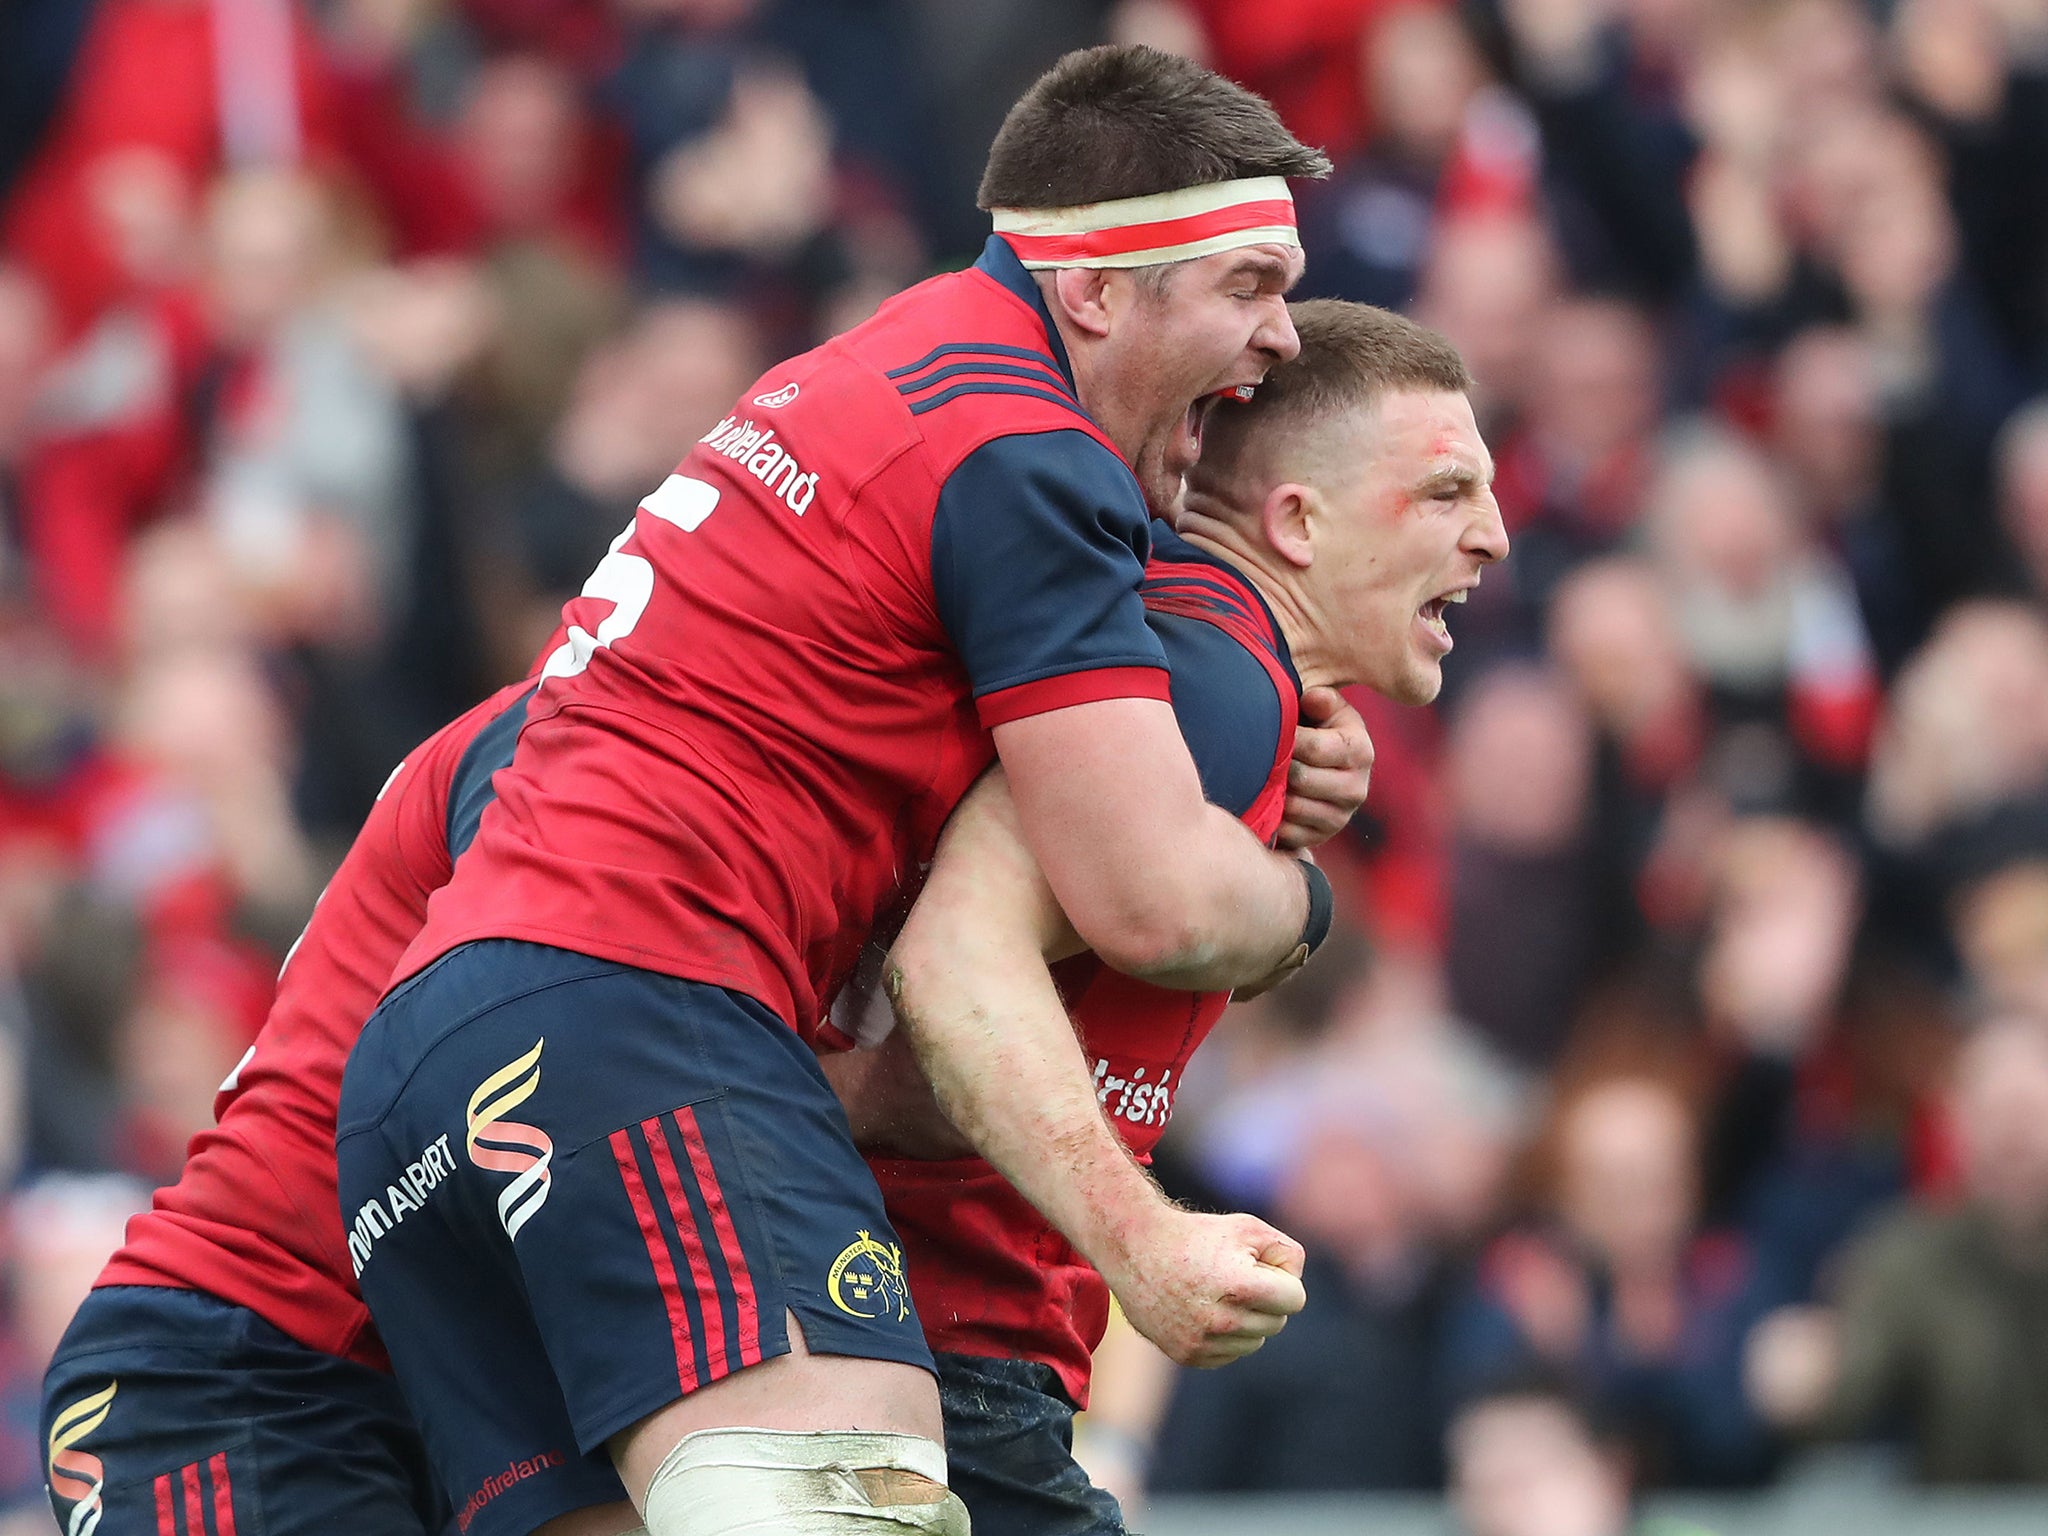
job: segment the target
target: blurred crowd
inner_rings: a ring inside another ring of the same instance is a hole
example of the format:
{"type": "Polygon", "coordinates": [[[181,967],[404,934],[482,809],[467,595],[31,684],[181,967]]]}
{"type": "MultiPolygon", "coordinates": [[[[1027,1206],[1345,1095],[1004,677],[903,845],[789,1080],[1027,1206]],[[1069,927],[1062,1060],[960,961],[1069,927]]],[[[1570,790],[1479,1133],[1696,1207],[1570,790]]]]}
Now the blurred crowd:
{"type": "Polygon", "coordinates": [[[17,0],[0,10],[0,1180],[10,1190],[0,1248],[0,1508],[40,1498],[33,1394],[57,1330],[130,1209],[167,1178],[262,1019],[277,963],[388,770],[414,741],[528,662],[633,506],[758,373],[980,246],[973,183],[1002,110],[1061,51],[1114,36],[1197,55],[1265,94],[1339,169],[1299,195],[1310,293],[1396,306],[1449,334],[1470,361],[1515,553],[1457,613],[1446,698],[1426,712],[1361,699],[1379,748],[1372,805],[1330,855],[1347,929],[1300,982],[1238,1011],[1191,1074],[1159,1166],[1177,1194],[1264,1211],[1311,1247],[1311,1309],[1248,1363],[1181,1379],[1113,1336],[1082,1453],[1121,1490],[1452,1487],[1473,1536],[1622,1532],[1634,1487],[1761,1485],[1820,1439],[1879,1439],[1925,1480],[2048,1482],[2048,0],[17,0]]]}

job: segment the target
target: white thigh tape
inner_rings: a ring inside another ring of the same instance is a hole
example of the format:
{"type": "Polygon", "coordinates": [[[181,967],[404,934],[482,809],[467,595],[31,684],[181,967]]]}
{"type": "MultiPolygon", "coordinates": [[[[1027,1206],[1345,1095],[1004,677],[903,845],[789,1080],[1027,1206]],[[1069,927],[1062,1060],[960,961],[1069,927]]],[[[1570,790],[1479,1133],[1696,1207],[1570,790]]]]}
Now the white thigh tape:
{"type": "Polygon", "coordinates": [[[943,1487],[947,1476],[944,1449],[935,1442],[915,1435],[844,1432],[808,1432],[735,1428],[700,1431],[685,1437],[656,1470],[646,1497],[646,1527],[651,1536],[901,1536],[969,1536],[965,1507],[950,1493],[938,1502],[878,1504],[858,1473],[894,1471],[915,1474],[943,1487]]]}

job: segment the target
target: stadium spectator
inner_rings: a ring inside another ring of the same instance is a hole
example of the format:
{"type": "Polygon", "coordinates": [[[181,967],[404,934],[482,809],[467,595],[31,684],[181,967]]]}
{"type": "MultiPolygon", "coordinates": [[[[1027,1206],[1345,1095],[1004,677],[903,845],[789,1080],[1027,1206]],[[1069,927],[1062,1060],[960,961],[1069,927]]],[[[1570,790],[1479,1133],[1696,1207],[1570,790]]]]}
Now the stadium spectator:
{"type": "Polygon", "coordinates": [[[216,27],[211,0],[111,0],[96,7],[61,104],[9,197],[0,239],[50,287],[66,339],[78,334],[110,306],[132,297],[139,276],[123,243],[123,219],[108,204],[107,176],[131,150],[148,150],[189,196],[223,166],[292,165],[307,155],[331,160],[336,138],[331,83],[318,41],[291,0],[249,0],[233,27],[216,27]]]}
{"type": "Polygon", "coordinates": [[[1934,1482],[2048,1483],[2048,1402],[2033,1354],[2048,1328],[2048,1028],[2028,1015],[2003,1015],[1979,1026],[1958,1057],[1951,1091],[1962,1156],[1962,1201],[1952,1207],[1909,1204],[1866,1235],[1846,1256],[1832,1312],[1791,1311],[1773,1316],[1754,1339],[1749,1370],[1752,1396],[1775,1420],[1833,1436],[1874,1436],[1899,1427],[1918,1476],[1934,1482]]]}
{"type": "Polygon", "coordinates": [[[1472,211],[1441,222],[1432,229],[1415,300],[1415,316],[1445,334],[1467,359],[1475,380],[1475,404],[1488,439],[1499,441],[1534,394],[1543,320],[1558,296],[1562,261],[1548,227],[1528,211],[1472,211]]]}
{"type": "Polygon", "coordinates": [[[1893,674],[1923,633],[1926,621],[1900,542],[1900,519],[1886,504],[1887,451],[1881,383],[1875,350],[1851,328],[1824,324],[1799,331],[1778,355],[1772,379],[1769,446],[1797,491],[1801,517],[1812,536],[1841,561],[1854,583],[1863,624],[1885,676],[1893,674]]]}
{"type": "Polygon", "coordinates": [[[1385,1020],[1381,1026],[1418,1032],[1323,1062],[1302,1123],[1297,1123],[1270,1210],[1313,1254],[1304,1278],[1316,1298],[1309,1310],[1236,1374],[1181,1373],[1153,1445],[1150,1486],[1154,1492],[1429,1488],[1440,1480],[1439,1421],[1434,1411],[1434,1359],[1447,1292],[1448,1262],[1498,1196],[1512,1103],[1493,1063],[1436,1022],[1385,1020]]]}
{"type": "Polygon", "coordinates": [[[72,1315],[113,1246],[118,1246],[125,1221],[148,1205],[148,1188],[125,1175],[68,1173],[43,1175],[10,1192],[4,1216],[8,1304],[0,1334],[0,1529],[25,1533],[47,1527],[44,1456],[37,1425],[38,1380],[72,1315]],[[26,1507],[33,1507],[36,1523],[21,1519],[26,1507]]]}
{"type": "Polygon", "coordinates": [[[1532,368],[1517,430],[1502,443],[1498,484],[1511,532],[1518,537],[1517,556],[1530,552],[1533,561],[1514,578],[1513,587],[1523,618],[1511,633],[1515,643],[1530,643],[1530,626],[1547,605],[1557,581],[1582,559],[1612,551],[1630,531],[1640,514],[1654,460],[1650,439],[1658,424],[1661,389],[1656,337],[1644,312],[1619,298],[1578,298],[1551,306],[1537,330],[1532,368]]]}
{"type": "Polygon", "coordinates": [[[1520,1079],[1443,1012],[1440,982],[1412,960],[1389,956],[1339,995],[1330,1032],[1310,1054],[1213,1108],[1202,1130],[1199,1168],[1224,1200],[1249,1200],[1308,1247],[1311,1306],[1256,1355],[1228,1373],[1181,1372],[1151,1442],[1150,1487],[1155,1492],[1434,1487],[1441,1478],[1441,1421],[1435,1403],[1435,1359],[1454,1261],[1474,1242],[1499,1202],[1523,1111],[1520,1079]]]}
{"type": "Polygon", "coordinates": [[[1709,1214],[1739,1228],[1768,1259],[1787,1295],[1805,1296],[1840,1244],[1884,1205],[1922,1179],[1939,1175],[1927,1166],[1940,1115],[1923,1086],[1946,1020],[1918,986],[1856,944],[1862,909],[1861,873],[1843,840],[1817,824],[1780,816],[1756,815],[1721,819],[1701,861],[1708,906],[1698,942],[1694,987],[1712,1093],[1703,1192],[1709,1214]]]}
{"type": "Polygon", "coordinates": [[[1611,1428],[1605,1428],[1568,1389],[1538,1376],[1467,1401],[1455,1414],[1446,1437],[1452,1503],[1465,1536],[1709,1536],[1696,1527],[1668,1519],[1637,1520],[1632,1505],[1633,1471],[1628,1448],[1611,1428]]]}
{"type": "Polygon", "coordinates": [[[1852,814],[1855,781],[1866,754],[1880,692],[1874,660],[1847,574],[1798,522],[1789,487],[1776,466],[1753,447],[1707,431],[1668,450],[1649,496],[1645,533],[1693,673],[1702,680],[1722,743],[1742,753],[1741,779],[1729,791],[1746,801],[1852,814]]]}
{"type": "Polygon", "coordinates": [[[1998,438],[1996,464],[2000,521],[2003,533],[2018,558],[2026,590],[2038,599],[2048,599],[2048,400],[2036,399],[2012,414],[1998,438]]]}
{"type": "Polygon", "coordinates": [[[116,1072],[127,1094],[121,1131],[121,1161],[127,1170],[155,1185],[176,1181],[190,1138],[212,1125],[215,1094],[260,1029],[272,996],[272,972],[260,947],[189,934],[157,942],[145,955],[133,1001],[118,1029],[115,1042],[116,1072]]]}
{"type": "Polygon", "coordinates": [[[1559,584],[1548,618],[1547,647],[1570,681],[1595,726],[1593,770],[1593,894],[1605,917],[1595,925],[1597,961],[1603,971],[1625,965],[1652,931],[1680,928],[1697,914],[1696,831],[1702,806],[1693,784],[1709,738],[1706,692],[1691,667],[1656,568],[1637,556],[1617,555],[1586,562],[1559,584]]]}
{"type": "Polygon", "coordinates": [[[497,641],[501,665],[521,671],[555,625],[560,604],[581,586],[650,484],[658,484],[691,444],[710,429],[766,364],[764,340],[743,309],[710,300],[671,298],[644,307],[621,334],[589,354],[549,440],[545,461],[508,491],[506,536],[519,556],[508,578],[518,583],[518,631],[497,641]]]}
{"type": "Polygon", "coordinates": [[[2021,1009],[2048,1015],[2048,814],[2038,802],[2020,807],[1986,824],[1982,863],[1958,881],[1950,906],[1955,947],[1971,993],[1988,1007],[2021,1009]]]}
{"type": "Polygon", "coordinates": [[[1680,195],[1694,145],[1680,109],[1683,77],[1696,43],[1699,19],[1682,8],[1637,7],[1623,12],[1594,0],[1559,0],[1555,3],[1507,0],[1498,11],[1501,40],[1512,78],[1528,103],[1543,144],[1544,189],[1553,203],[1577,274],[1585,281],[1649,300],[1668,298],[1689,277],[1693,242],[1680,195]]]}
{"type": "Polygon", "coordinates": [[[22,485],[21,474],[30,446],[37,392],[52,348],[51,319],[41,287],[22,269],[0,266],[0,530],[0,586],[17,591],[27,585],[20,542],[22,485]]]}
{"type": "Polygon", "coordinates": [[[1450,1469],[1450,1492],[1463,1530],[1470,1536],[1547,1536],[1568,1530],[1594,1536],[1623,1536],[1629,1526],[1629,1484],[1624,1455],[1597,1440],[1586,1417],[1566,1392],[1533,1384],[1525,1388],[1506,1386],[1462,1405],[1449,1426],[1446,1441],[1450,1469]]]}
{"type": "Polygon", "coordinates": [[[1482,102],[1498,111],[1508,101],[1496,93],[1485,95],[1486,69],[1464,25],[1453,10],[1430,4],[1398,4],[1379,12],[1359,37],[1358,60],[1377,112],[1372,137],[1360,153],[1342,160],[1332,179],[1303,201],[1304,244],[1317,292],[1403,309],[1412,301],[1434,223],[1440,215],[1521,204],[1521,164],[1511,156],[1505,172],[1494,167],[1469,143],[1484,126],[1482,102]]]}
{"type": "Polygon", "coordinates": [[[1446,956],[1451,1008],[1513,1062],[1540,1069],[1555,1061],[1570,1031],[1594,959],[1596,885],[1590,843],[1594,741],[1583,707],[1573,693],[1545,669],[1502,668],[1484,676],[1458,705],[1444,762],[1452,811],[1450,839],[1450,931],[1446,956]]]}
{"type": "Polygon", "coordinates": [[[1751,1326],[1783,1297],[1765,1259],[1734,1233],[1702,1231],[1697,1222],[1701,1164],[1693,1111],[1678,1083],[1665,1073],[1624,1068],[1564,1091],[1554,1108],[1544,1149],[1551,1161],[1539,1197],[1544,1219],[1498,1238],[1481,1257],[1470,1291],[1455,1305],[1448,1324],[1440,1388],[1457,1399],[1534,1369],[1564,1373],[1603,1411],[1626,1423],[1646,1478],[1689,1485],[1754,1483],[1771,1469],[1773,1444],[1742,1393],[1742,1351],[1751,1326]]]}
{"type": "Polygon", "coordinates": [[[2026,799],[2048,786],[2048,721],[2039,706],[2048,696],[2048,621],[2033,604],[1985,601],[1956,606],[1900,674],[1872,760],[1866,813],[1872,834],[1883,845],[1906,857],[1933,857],[1939,838],[2004,804],[2026,799]]]}
{"type": "Polygon", "coordinates": [[[1349,1116],[1325,1110],[1303,1134],[1272,1206],[1275,1221],[1314,1253],[1303,1277],[1316,1301],[1237,1372],[1181,1375],[1153,1448],[1150,1486],[1154,1492],[1430,1488],[1438,1484],[1437,1424],[1417,1406],[1429,1402],[1442,1279],[1407,1177],[1396,1169],[1389,1119],[1353,1081],[1349,1116]]]}

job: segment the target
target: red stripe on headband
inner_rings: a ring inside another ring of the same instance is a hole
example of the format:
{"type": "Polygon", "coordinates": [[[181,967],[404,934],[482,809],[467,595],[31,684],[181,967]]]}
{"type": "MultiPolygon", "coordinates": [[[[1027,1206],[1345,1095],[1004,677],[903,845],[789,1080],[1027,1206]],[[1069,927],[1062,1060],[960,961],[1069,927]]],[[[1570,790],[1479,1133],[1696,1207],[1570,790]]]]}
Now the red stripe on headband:
{"type": "Polygon", "coordinates": [[[1295,206],[1289,198],[1239,203],[1208,213],[1167,220],[1118,226],[1085,234],[1035,235],[1006,232],[1002,235],[1021,259],[1056,262],[1071,262],[1181,246],[1241,230],[1271,227],[1296,227],[1295,206]]]}

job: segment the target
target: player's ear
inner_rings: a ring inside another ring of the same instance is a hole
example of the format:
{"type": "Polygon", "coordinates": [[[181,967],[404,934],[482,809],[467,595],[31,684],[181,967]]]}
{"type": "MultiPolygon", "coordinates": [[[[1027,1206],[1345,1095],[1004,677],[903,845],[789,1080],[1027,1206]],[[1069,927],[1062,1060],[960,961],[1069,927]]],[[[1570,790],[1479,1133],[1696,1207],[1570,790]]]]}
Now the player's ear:
{"type": "Polygon", "coordinates": [[[1056,268],[1052,275],[1053,298],[1071,323],[1085,334],[1098,337],[1106,336],[1110,329],[1110,301],[1106,291],[1110,274],[1101,268],[1056,268]]]}
{"type": "Polygon", "coordinates": [[[1267,543],[1280,558],[1289,564],[1305,570],[1314,562],[1314,528],[1324,509],[1320,493],[1311,486],[1287,481],[1270,489],[1261,506],[1261,529],[1267,543]]]}

